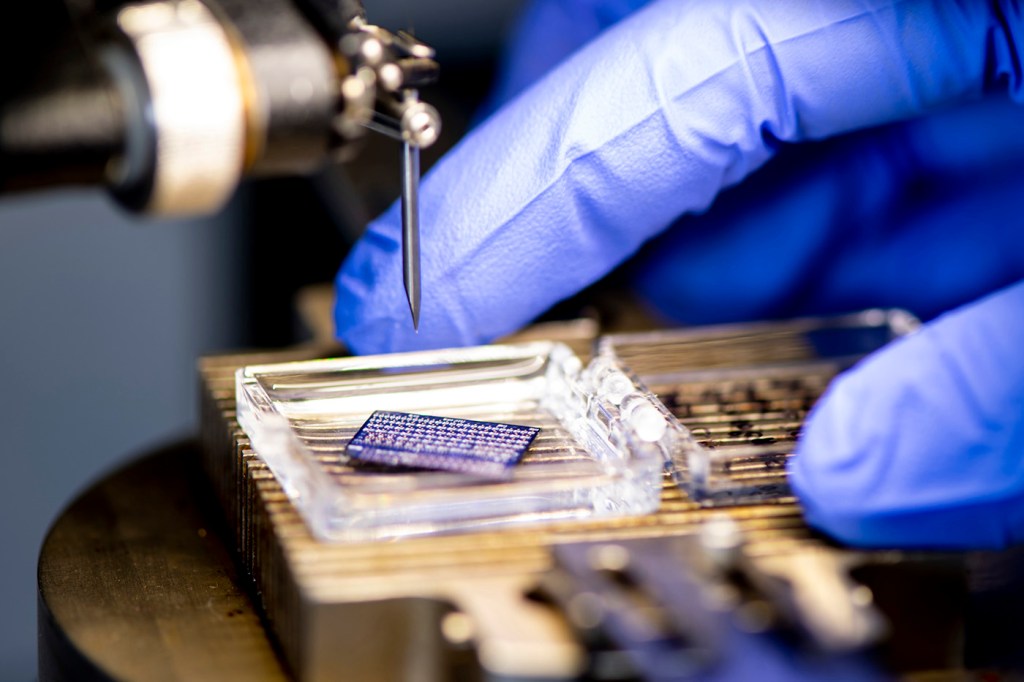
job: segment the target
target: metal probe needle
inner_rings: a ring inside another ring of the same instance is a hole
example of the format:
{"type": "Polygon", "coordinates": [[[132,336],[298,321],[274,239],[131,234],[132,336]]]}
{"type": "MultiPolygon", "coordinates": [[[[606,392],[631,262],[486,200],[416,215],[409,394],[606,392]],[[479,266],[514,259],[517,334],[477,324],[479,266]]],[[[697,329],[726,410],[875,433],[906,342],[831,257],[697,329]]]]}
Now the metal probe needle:
{"type": "Polygon", "coordinates": [[[420,173],[420,151],[418,147],[403,141],[402,178],[401,207],[402,211],[402,247],[404,284],[413,320],[414,330],[418,331],[421,299],[421,289],[419,229],[418,192],[420,173]]]}

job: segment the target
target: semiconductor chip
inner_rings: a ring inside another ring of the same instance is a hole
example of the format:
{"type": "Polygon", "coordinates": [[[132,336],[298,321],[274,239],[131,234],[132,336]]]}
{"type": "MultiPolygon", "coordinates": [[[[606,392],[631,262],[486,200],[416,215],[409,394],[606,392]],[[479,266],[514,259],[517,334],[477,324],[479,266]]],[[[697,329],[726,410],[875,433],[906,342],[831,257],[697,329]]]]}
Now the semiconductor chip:
{"type": "Polygon", "coordinates": [[[489,478],[502,478],[521,459],[540,429],[527,426],[389,411],[375,411],[347,445],[346,452],[352,459],[386,465],[462,472],[489,478]]]}

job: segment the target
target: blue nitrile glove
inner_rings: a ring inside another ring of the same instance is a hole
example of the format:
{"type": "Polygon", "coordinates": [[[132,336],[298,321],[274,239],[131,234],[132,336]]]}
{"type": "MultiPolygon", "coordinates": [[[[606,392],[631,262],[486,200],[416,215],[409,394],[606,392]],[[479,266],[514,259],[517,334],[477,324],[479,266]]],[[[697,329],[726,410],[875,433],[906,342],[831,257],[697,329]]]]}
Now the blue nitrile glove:
{"type": "Polygon", "coordinates": [[[870,307],[905,307],[926,319],[1024,278],[1024,108],[998,95],[925,117],[811,144],[785,147],[773,161],[742,184],[724,191],[713,208],[705,214],[687,217],[648,244],[630,266],[635,285],[662,313],[686,323],[711,323],[849,311],[870,307]]]}
{"type": "MultiPolygon", "coordinates": [[[[374,224],[339,274],[338,333],[355,351],[366,352],[477,343],[512,330],[611,269],[681,215],[705,210],[722,188],[741,180],[787,142],[808,140],[926,113],[943,104],[975,96],[987,85],[1020,94],[1020,11],[1008,3],[896,2],[675,2],[660,0],[612,26],[480,126],[427,177],[422,190],[424,297],[420,333],[413,334],[401,282],[398,212],[394,208],[374,224]]],[[[931,313],[1021,276],[1016,222],[1004,222],[1007,200],[1022,197],[1020,184],[985,185],[968,176],[956,189],[973,189],[974,202],[951,206],[953,218],[935,221],[925,206],[906,205],[906,215],[883,225],[857,222],[894,203],[887,193],[906,189],[920,173],[912,153],[902,168],[899,146],[889,155],[885,134],[865,135],[848,149],[820,148],[823,177],[804,177],[761,222],[726,205],[699,219],[685,218],[656,243],[657,253],[647,256],[643,287],[681,318],[695,320],[853,307],[879,291],[895,300],[917,294],[931,313]],[[885,288],[903,273],[902,294],[885,288]],[[814,222],[814,217],[838,219],[838,227],[814,222]],[[997,228],[981,238],[974,224],[997,228]],[[869,268],[876,255],[883,257],[878,274],[869,268]],[[779,222],[806,213],[809,219],[779,222]]],[[[829,527],[828,508],[842,509],[835,531],[853,542],[959,544],[992,541],[947,528],[942,537],[895,523],[857,525],[856,504],[874,518],[904,518],[920,508],[897,506],[900,495],[888,494],[876,508],[868,502],[876,484],[869,476],[836,478],[831,462],[850,460],[813,444],[830,442],[829,425],[857,426],[867,409],[842,404],[843,382],[814,415],[793,477],[813,520],[829,527]],[[842,495],[851,503],[832,507],[842,495]]],[[[980,468],[976,485],[932,491],[934,506],[948,509],[990,485],[980,468]]],[[[864,459],[866,472],[890,452],[850,437],[842,442],[846,451],[864,459]]],[[[899,429],[898,417],[878,420],[876,429],[913,450],[915,439],[899,429]]],[[[888,129],[889,137],[927,143],[927,124],[888,129]]],[[[905,391],[905,382],[871,383],[877,405],[905,391]]],[[[945,143],[934,162],[941,180],[944,152],[954,168],[964,151],[945,143]]],[[[962,447],[936,454],[965,476],[962,447]]],[[[968,371],[928,365],[914,380],[925,387],[930,374],[968,371]]],[[[893,482],[894,489],[915,490],[918,482],[908,478],[893,482]]],[[[977,409],[969,414],[988,425],[991,415],[977,409]]],[[[782,165],[779,175],[800,175],[782,165]]]]}
{"type": "Polygon", "coordinates": [[[1002,545],[1024,537],[1024,281],[1024,221],[1021,210],[1024,184],[1024,110],[1004,101],[987,100],[925,119],[786,152],[744,184],[726,192],[709,213],[681,223],[647,247],[633,266],[641,290],[664,311],[697,322],[854,310],[873,305],[907,306],[928,317],[1003,287],[1003,291],[930,323],[923,331],[885,349],[837,380],[810,418],[791,469],[791,479],[811,523],[850,543],[879,546],[978,547],[1002,545]]]}
{"type": "Polygon", "coordinates": [[[649,0],[535,0],[527,3],[511,33],[505,53],[502,57],[496,83],[487,101],[477,113],[477,118],[484,118],[534,83],[555,66],[606,29],[651,1],[649,0]]]}
{"type": "Polygon", "coordinates": [[[553,304],[600,277],[683,214],[706,209],[723,186],[736,183],[767,160],[781,142],[816,138],[920,114],[943,104],[980,93],[984,83],[1010,79],[1016,91],[1020,86],[1009,29],[1020,20],[1008,8],[995,15],[992,3],[934,1],[706,2],[659,0],[614,24],[477,128],[426,177],[421,192],[423,299],[420,332],[413,332],[402,287],[398,206],[374,223],[348,259],[338,277],[337,331],[350,347],[360,353],[479,343],[516,329],[553,304]]]}
{"type": "Polygon", "coordinates": [[[999,547],[1024,540],[1024,285],[1024,281],[934,320],[917,334],[890,345],[835,381],[811,417],[790,472],[791,483],[799,495],[809,521],[841,539],[857,544],[880,546],[971,547],[999,547]]]}

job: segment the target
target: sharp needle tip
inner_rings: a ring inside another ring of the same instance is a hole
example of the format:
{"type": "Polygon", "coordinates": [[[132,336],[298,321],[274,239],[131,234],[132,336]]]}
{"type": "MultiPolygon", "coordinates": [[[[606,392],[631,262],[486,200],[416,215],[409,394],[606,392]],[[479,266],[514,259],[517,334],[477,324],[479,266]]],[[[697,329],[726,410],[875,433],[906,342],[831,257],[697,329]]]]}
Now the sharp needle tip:
{"type": "Polygon", "coordinates": [[[419,149],[407,143],[403,147],[402,180],[402,243],[403,277],[413,323],[414,331],[418,333],[421,294],[420,289],[421,282],[420,265],[418,194],[419,174],[419,149]]]}

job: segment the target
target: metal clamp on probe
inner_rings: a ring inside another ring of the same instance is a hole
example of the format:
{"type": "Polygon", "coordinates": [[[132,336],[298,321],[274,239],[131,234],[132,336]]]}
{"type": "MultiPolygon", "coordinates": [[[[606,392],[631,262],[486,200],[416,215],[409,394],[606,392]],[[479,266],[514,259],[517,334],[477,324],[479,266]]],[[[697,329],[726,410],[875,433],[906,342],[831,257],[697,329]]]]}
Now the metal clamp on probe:
{"type": "Polygon", "coordinates": [[[440,134],[440,117],[433,107],[419,100],[418,88],[436,82],[438,70],[433,49],[403,31],[393,34],[377,26],[367,24],[360,13],[349,22],[350,31],[340,41],[341,52],[349,61],[351,74],[343,82],[341,88],[347,104],[337,122],[340,134],[347,138],[357,137],[361,126],[402,141],[402,213],[403,278],[414,326],[418,329],[421,299],[418,191],[420,172],[420,150],[433,144],[440,134]]]}

